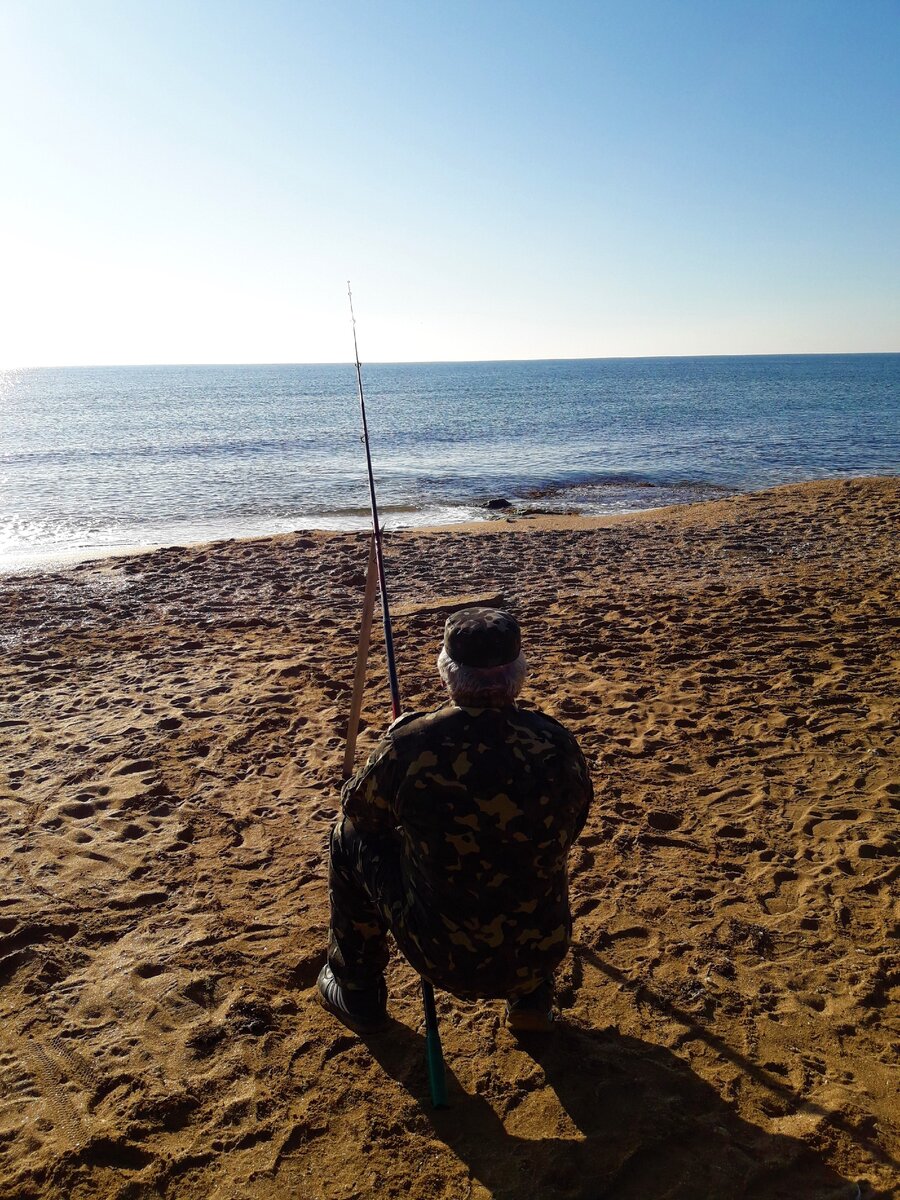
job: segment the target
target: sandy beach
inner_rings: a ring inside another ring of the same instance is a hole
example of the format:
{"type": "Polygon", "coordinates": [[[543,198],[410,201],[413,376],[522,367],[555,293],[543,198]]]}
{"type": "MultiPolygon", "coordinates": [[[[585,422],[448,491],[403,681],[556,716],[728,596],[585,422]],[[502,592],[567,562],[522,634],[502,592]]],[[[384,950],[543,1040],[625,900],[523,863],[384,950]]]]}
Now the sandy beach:
{"type": "MultiPolygon", "coordinates": [[[[521,620],[531,672],[523,700],[561,719],[577,734],[593,771],[596,805],[570,861],[575,942],[559,977],[560,1030],[544,1044],[518,1044],[501,1024],[501,1005],[438,997],[452,1108],[435,1113],[427,1099],[418,980],[396,955],[389,970],[391,1029],[364,1041],[343,1030],[312,998],[326,937],[325,838],[336,809],[367,557],[365,535],[310,533],[158,551],[0,581],[0,1198],[339,1200],[410,1196],[444,1200],[729,1200],[870,1200],[900,1195],[900,787],[896,748],[898,679],[897,478],[811,483],[614,519],[526,518],[386,535],[401,683],[408,709],[442,702],[435,664],[445,612],[463,597],[493,598],[521,620]]],[[[382,643],[375,635],[358,755],[370,749],[389,712],[382,643]]]]}

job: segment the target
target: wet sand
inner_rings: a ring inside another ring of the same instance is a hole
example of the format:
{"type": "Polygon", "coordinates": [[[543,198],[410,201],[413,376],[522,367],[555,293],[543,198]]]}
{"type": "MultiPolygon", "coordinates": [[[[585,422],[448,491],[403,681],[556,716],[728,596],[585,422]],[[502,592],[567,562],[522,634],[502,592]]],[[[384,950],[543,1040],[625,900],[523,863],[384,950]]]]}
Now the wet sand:
{"type": "MultiPolygon", "coordinates": [[[[497,596],[522,620],[531,672],[524,699],[569,724],[590,759],[598,799],[571,861],[575,943],[558,980],[562,1027],[548,1043],[518,1044],[501,1025],[501,1006],[438,995],[452,1109],[435,1113],[428,1102],[417,979],[397,957],[389,969],[392,1028],[363,1042],[338,1026],[312,999],[327,927],[324,844],[336,807],[367,553],[361,534],[305,534],[160,551],[0,582],[0,1197],[348,1200],[365,1197],[584,1200],[886,1197],[900,1195],[900,953],[900,795],[896,749],[898,677],[897,537],[900,482],[887,479],[816,483],[612,520],[526,519],[387,535],[401,681],[407,707],[432,707],[442,699],[434,665],[448,597],[497,596]]],[[[389,708],[381,643],[376,634],[358,752],[370,748],[389,708]]]]}

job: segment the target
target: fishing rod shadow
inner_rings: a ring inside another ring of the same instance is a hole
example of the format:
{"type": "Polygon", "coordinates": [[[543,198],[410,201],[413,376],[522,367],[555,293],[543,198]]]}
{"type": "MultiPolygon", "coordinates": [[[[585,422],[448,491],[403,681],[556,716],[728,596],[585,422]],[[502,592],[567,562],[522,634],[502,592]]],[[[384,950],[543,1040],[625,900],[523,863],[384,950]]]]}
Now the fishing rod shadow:
{"type": "Polygon", "coordinates": [[[635,980],[596,953],[591,947],[579,942],[572,945],[576,959],[582,959],[623,989],[632,993],[638,1006],[650,1007],[690,1031],[693,1038],[703,1043],[722,1060],[731,1064],[756,1086],[767,1091],[786,1112],[815,1114],[826,1123],[840,1130],[866,1154],[876,1161],[900,1168],[900,1163],[883,1144],[870,1134],[863,1123],[851,1119],[842,1111],[820,1104],[798,1092],[760,1064],[731,1045],[713,1030],[696,1019],[694,1015],[655,991],[645,981],[635,980]]]}
{"type": "Polygon", "coordinates": [[[814,1149],[796,1137],[770,1133],[739,1116],[717,1091],[668,1049],[609,1029],[593,1030],[563,1024],[550,1036],[506,1041],[482,1061],[477,1089],[487,1083],[487,1095],[465,1089],[452,1070],[453,1051],[449,1050],[446,1074],[449,1109],[432,1109],[424,1063],[424,1037],[394,1021],[387,1031],[365,1039],[367,1048],[383,1070],[413,1098],[435,1134],[488,1190],[502,1196],[540,1196],[545,1200],[608,1194],[609,1189],[624,1200],[671,1196],[744,1196],[752,1179],[772,1188],[758,1194],[791,1196],[793,1200],[847,1200],[871,1197],[873,1192],[838,1174],[814,1149]]]}

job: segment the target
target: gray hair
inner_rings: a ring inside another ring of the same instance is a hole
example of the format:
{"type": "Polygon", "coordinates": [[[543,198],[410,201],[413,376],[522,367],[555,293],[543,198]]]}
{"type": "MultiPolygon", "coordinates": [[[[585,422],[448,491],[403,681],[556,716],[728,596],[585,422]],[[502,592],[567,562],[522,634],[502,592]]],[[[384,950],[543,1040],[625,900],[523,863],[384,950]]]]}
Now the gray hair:
{"type": "Polygon", "coordinates": [[[513,703],[523,687],[527,674],[527,663],[522,653],[512,662],[495,667],[479,668],[458,663],[442,648],[437,663],[440,676],[453,702],[464,707],[487,708],[502,707],[513,703]]]}

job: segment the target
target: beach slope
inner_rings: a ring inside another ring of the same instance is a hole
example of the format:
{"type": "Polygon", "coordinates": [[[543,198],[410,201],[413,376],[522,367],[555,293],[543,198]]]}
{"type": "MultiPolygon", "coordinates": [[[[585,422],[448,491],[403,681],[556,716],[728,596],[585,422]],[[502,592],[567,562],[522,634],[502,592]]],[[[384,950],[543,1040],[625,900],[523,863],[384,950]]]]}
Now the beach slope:
{"type": "MultiPolygon", "coordinates": [[[[501,1025],[501,1006],[438,997],[452,1108],[433,1113],[427,1098],[418,981],[396,956],[389,970],[392,1028],[364,1042],[339,1027],[312,999],[326,934],[325,843],[336,808],[368,546],[361,534],[305,534],[167,550],[0,582],[0,1197],[146,1200],[392,1197],[692,1200],[703,1197],[814,1200],[898,1195],[900,794],[896,757],[898,480],[862,479],[801,485],[617,519],[525,519],[387,535],[401,681],[407,708],[434,707],[441,699],[435,664],[445,610],[455,596],[495,596],[521,619],[531,671],[523,700],[562,719],[582,741],[598,798],[572,859],[573,948],[558,981],[563,1026],[547,1044],[518,1044],[501,1025]]],[[[358,753],[369,750],[389,711],[381,640],[375,638],[358,753]]]]}

